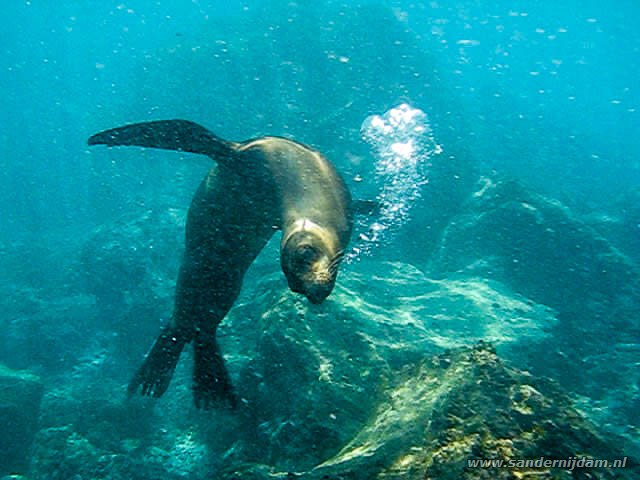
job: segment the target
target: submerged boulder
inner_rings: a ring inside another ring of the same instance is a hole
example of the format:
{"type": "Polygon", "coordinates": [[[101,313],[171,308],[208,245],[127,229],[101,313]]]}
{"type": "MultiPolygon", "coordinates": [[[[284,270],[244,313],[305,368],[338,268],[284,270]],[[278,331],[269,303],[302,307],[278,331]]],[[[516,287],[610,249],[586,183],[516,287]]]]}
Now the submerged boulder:
{"type": "MultiPolygon", "coordinates": [[[[491,338],[499,351],[510,358],[536,339],[544,338],[556,322],[554,310],[529,302],[500,283],[481,279],[429,280],[422,272],[403,263],[348,264],[331,299],[318,307],[289,292],[280,272],[266,273],[259,281],[252,275],[239,302],[219,329],[220,344],[241,401],[238,411],[195,412],[191,404],[189,351],[179,366],[170,388],[160,402],[136,397],[122,405],[125,387],[112,384],[95,391],[76,378],[68,393],[47,399],[51,413],[43,416],[45,423],[36,441],[31,466],[31,478],[176,478],[266,479],[270,478],[349,479],[398,478],[509,478],[509,470],[468,469],[467,459],[560,458],[586,454],[599,458],[618,458],[623,450],[615,449],[616,437],[608,437],[609,447],[590,423],[581,418],[558,387],[506,366],[488,345],[468,346],[483,338],[491,338]]],[[[542,478],[565,478],[560,471],[542,472],[542,478]]],[[[106,383],[98,374],[95,382],[106,383]]]]}
{"type": "Polygon", "coordinates": [[[37,430],[40,405],[43,393],[43,385],[39,377],[25,371],[14,371],[0,364],[0,424],[2,428],[0,432],[0,474],[25,473],[28,463],[28,454],[35,434],[37,430]]]}
{"type": "Polygon", "coordinates": [[[188,478],[207,478],[200,470],[206,469],[207,465],[200,450],[205,448],[190,441],[191,434],[187,433],[182,434],[179,443],[166,450],[157,446],[143,446],[128,439],[122,439],[122,446],[118,448],[103,448],[98,441],[92,441],[67,426],[41,429],[36,438],[28,477],[33,480],[62,480],[77,479],[108,480],[178,480],[188,478]]]}
{"type": "Polygon", "coordinates": [[[528,190],[516,181],[482,178],[468,200],[461,214],[454,218],[447,228],[439,248],[430,265],[429,273],[438,277],[446,277],[456,273],[471,274],[501,280],[529,298],[563,312],[584,312],[585,301],[600,304],[600,309],[623,314],[628,307],[638,308],[639,278],[637,267],[607,240],[578,218],[565,206],[559,202],[528,190]]]}
{"type": "Polygon", "coordinates": [[[237,389],[251,411],[247,430],[253,430],[254,461],[270,462],[282,469],[309,468],[337,450],[355,433],[376,408],[376,398],[380,390],[388,386],[387,378],[396,370],[420,361],[426,354],[473,344],[482,339],[492,340],[505,355],[512,356],[522,349],[522,345],[542,337],[555,321],[554,311],[528,302],[499,283],[478,279],[432,281],[416,268],[406,264],[382,262],[363,262],[344,266],[344,273],[331,298],[319,306],[310,305],[301,297],[285,290],[281,296],[272,295],[284,282],[279,273],[268,276],[252,288],[252,294],[241,298],[229,317],[219,328],[221,348],[227,359],[232,376],[237,377],[237,389]]]}
{"type": "MultiPolygon", "coordinates": [[[[580,418],[557,387],[505,367],[488,347],[468,348],[480,340],[490,340],[503,358],[519,361],[528,354],[553,363],[561,335],[569,339],[592,322],[604,324],[595,305],[613,306],[609,293],[619,287],[617,300],[628,300],[618,307],[625,322],[633,308],[633,266],[606,241],[575,219],[565,207],[513,184],[484,184],[447,228],[431,267],[436,279],[405,263],[375,262],[369,258],[343,265],[336,290],[326,302],[316,307],[288,290],[277,260],[277,237],[248,272],[242,295],[218,330],[220,344],[242,404],[238,412],[194,412],[191,406],[191,361],[188,349],[167,393],[159,402],[138,398],[141,416],[148,405],[164,413],[139,424],[120,406],[99,407],[105,390],[81,404],[60,399],[41,436],[32,465],[35,478],[46,478],[47,465],[65,465],[60,475],[75,474],[95,478],[145,478],[181,476],[192,478],[286,478],[284,473],[309,478],[483,478],[484,470],[465,470],[466,460],[493,456],[535,458],[544,455],[611,454],[588,422],[580,418]],[[564,261],[557,273],[552,263],[542,267],[539,262],[578,239],[581,247],[573,258],[557,252],[549,260],[564,261]],[[590,284],[589,258],[609,270],[594,278],[609,282],[590,284]],[[62,457],[46,445],[50,438],[65,439],[62,457]],[[567,282],[578,289],[562,295],[545,289],[545,280],[553,290],[567,282]],[[120,421],[132,422],[136,428],[111,428],[120,421]],[[92,412],[73,419],[75,410],[86,407],[92,412]],[[86,452],[86,459],[76,461],[75,450],[86,452]],[[594,293],[585,301],[579,293],[594,293]],[[430,357],[445,350],[454,352],[430,357]]],[[[88,287],[106,313],[116,303],[124,309],[111,325],[121,334],[106,346],[116,351],[134,344],[140,356],[157,334],[157,319],[170,313],[171,282],[178,259],[164,260],[163,249],[153,256],[148,241],[162,231],[177,232],[179,225],[172,220],[146,217],[98,231],[87,247],[85,269],[103,277],[88,287]],[[133,271],[121,293],[111,286],[113,258],[133,271]],[[147,305],[159,315],[142,315],[135,305],[147,305]],[[140,250],[124,251],[122,245],[138,245],[140,250]]],[[[85,389],[79,378],[104,383],[104,362],[95,360],[74,379],[73,389],[85,389]]],[[[579,367],[575,351],[570,366],[579,367]]],[[[507,474],[496,470],[494,479],[507,474]]]]}
{"type": "Polygon", "coordinates": [[[608,240],[572,213],[568,208],[557,201],[530,191],[517,182],[482,178],[467,202],[464,211],[451,221],[430,264],[429,273],[437,278],[464,278],[470,276],[498,280],[532,301],[554,308],[560,320],[556,326],[555,333],[564,337],[582,334],[578,343],[567,338],[579,354],[585,357],[616,341],[628,342],[628,337],[637,338],[638,326],[636,319],[640,311],[640,268],[608,240]]]}
{"type": "MultiPolygon", "coordinates": [[[[33,479],[64,480],[77,478],[106,479],[136,478],[132,463],[126,456],[102,450],[68,427],[42,429],[38,434],[34,447],[29,476],[33,479]]],[[[150,476],[147,478],[161,478],[150,476]]]]}
{"type": "Polygon", "coordinates": [[[181,257],[186,210],[165,206],[160,207],[135,214],[125,215],[107,224],[97,227],[89,237],[82,249],[79,268],[84,281],[83,286],[86,292],[95,296],[99,308],[114,311],[128,307],[132,296],[141,297],[144,293],[152,299],[170,297],[181,257]]]}
{"type": "Polygon", "coordinates": [[[616,422],[623,428],[628,424],[638,426],[637,415],[629,415],[629,408],[619,406],[618,392],[624,392],[627,399],[623,404],[638,405],[638,368],[629,370],[640,347],[640,270],[630,257],[617,248],[613,242],[556,200],[534,193],[515,181],[482,178],[469,198],[462,212],[451,221],[430,264],[429,273],[437,278],[489,278],[499,281],[535,303],[548,306],[556,312],[557,321],[549,330],[550,335],[528,345],[522,352],[525,365],[534,371],[555,378],[568,388],[585,395],[607,407],[614,406],[620,416],[616,422]]]}
{"type": "Polygon", "coordinates": [[[3,326],[5,334],[0,339],[0,360],[12,368],[19,369],[36,368],[48,375],[60,373],[71,367],[85,351],[95,336],[95,329],[91,321],[95,315],[94,300],[88,295],[70,295],[53,298],[42,297],[35,289],[17,287],[13,296],[23,302],[21,309],[7,310],[6,325],[3,326]]]}
{"type": "MultiPolygon", "coordinates": [[[[481,344],[429,357],[415,365],[403,369],[389,379],[389,388],[377,396],[371,414],[335,453],[308,470],[283,472],[264,465],[248,465],[243,468],[230,468],[220,478],[254,479],[271,478],[332,479],[503,479],[524,478],[573,479],[570,463],[564,468],[536,467],[532,462],[543,457],[550,461],[585,457],[595,459],[624,460],[624,449],[613,439],[604,437],[573,408],[570,401],[557,385],[511,368],[504,364],[488,344],[481,344]],[[515,461],[513,468],[503,468],[496,463],[482,467],[473,464],[474,460],[515,461]]],[[[632,458],[626,458],[626,468],[617,470],[589,467],[580,469],[585,478],[635,478],[640,471],[632,458]]]]}
{"type": "MultiPolygon", "coordinates": [[[[126,390],[121,373],[114,370],[114,356],[106,351],[85,359],[74,366],[73,381],[50,392],[45,399],[46,409],[32,464],[32,478],[43,478],[49,464],[59,464],[61,477],[71,472],[101,478],[118,478],[115,473],[110,477],[93,457],[117,460],[118,469],[133,469],[140,478],[149,478],[145,472],[188,473],[193,478],[205,478],[206,465],[215,464],[214,470],[247,462],[266,464],[283,471],[310,469],[336,453],[354,437],[377,408],[380,394],[393,383],[394,372],[421,361],[425,354],[472,344],[481,339],[491,339],[506,356],[519,349],[522,342],[542,337],[555,320],[553,310],[529,303],[499,283],[478,279],[431,281],[419,270],[407,264],[366,261],[344,266],[342,277],[332,297],[321,306],[310,305],[303,297],[289,292],[274,255],[278,252],[269,248],[253,267],[240,300],[219,328],[219,341],[243,405],[238,412],[193,412],[191,393],[191,352],[188,348],[166,395],[159,401],[134,397],[129,405],[123,404],[126,390]],[[53,441],[65,441],[63,451],[47,447],[53,441]],[[92,474],[90,463],[100,470],[92,474]],[[155,459],[149,466],[144,458],[155,459]],[[185,440],[187,431],[195,434],[185,440]]],[[[116,339],[106,347],[117,348],[120,341],[142,343],[145,333],[137,330],[128,338],[116,339]]],[[[132,370],[132,364],[119,370],[132,370]]]]}
{"type": "Polygon", "coordinates": [[[92,316],[95,320],[94,335],[99,332],[103,338],[102,343],[118,343],[118,355],[121,361],[130,362],[140,359],[159,330],[161,325],[171,314],[175,283],[183,249],[184,226],[186,218],[186,209],[176,208],[165,203],[157,208],[124,215],[109,223],[98,227],[92,232],[82,248],[78,267],[81,289],[96,300],[92,316]],[[119,343],[115,337],[122,339],[119,343]]]}
{"type": "Polygon", "coordinates": [[[586,216],[586,220],[592,227],[609,240],[638,263],[640,263],[640,187],[628,192],[626,192],[621,195],[609,206],[601,211],[594,212],[586,216]]]}

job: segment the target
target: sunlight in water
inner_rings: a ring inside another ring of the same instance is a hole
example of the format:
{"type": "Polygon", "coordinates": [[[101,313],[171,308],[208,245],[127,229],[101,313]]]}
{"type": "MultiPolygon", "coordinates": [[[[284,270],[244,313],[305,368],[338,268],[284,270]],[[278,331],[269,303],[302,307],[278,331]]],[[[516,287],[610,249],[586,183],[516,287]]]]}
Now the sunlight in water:
{"type": "Polygon", "coordinates": [[[369,253],[373,248],[389,238],[393,230],[405,223],[410,217],[410,209],[420,195],[421,186],[428,182],[428,170],[433,156],[441,152],[441,147],[435,142],[426,113],[407,104],[402,104],[381,115],[373,115],[365,119],[361,127],[361,136],[374,148],[376,181],[380,187],[377,199],[380,205],[380,210],[374,223],[368,224],[357,242],[353,252],[354,256],[369,253]]]}

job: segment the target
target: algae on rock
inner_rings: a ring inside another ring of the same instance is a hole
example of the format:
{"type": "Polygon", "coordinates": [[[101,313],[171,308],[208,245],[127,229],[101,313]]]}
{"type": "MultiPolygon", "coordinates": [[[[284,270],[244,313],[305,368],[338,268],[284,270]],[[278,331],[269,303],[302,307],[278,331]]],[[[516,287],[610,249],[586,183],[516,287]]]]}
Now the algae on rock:
{"type": "MultiPolygon", "coordinates": [[[[566,479],[575,478],[569,469],[538,469],[526,467],[500,468],[495,466],[483,468],[471,466],[469,462],[478,459],[491,459],[505,462],[518,459],[566,459],[579,456],[610,460],[620,459],[627,454],[617,439],[603,436],[573,408],[570,400],[554,382],[535,378],[505,365],[490,345],[481,343],[473,347],[455,350],[431,357],[418,364],[398,372],[389,390],[379,402],[370,418],[362,424],[359,431],[334,455],[308,471],[286,472],[263,465],[248,465],[243,468],[229,468],[221,478],[234,479],[300,478],[309,480],[334,479],[366,480],[381,479],[411,480],[517,479],[525,478],[566,479]]],[[[628,457],[627,468],[615,470],[586,468],[579,471],[584,478],[617,479],[634,479],[640,472],[637,461],[628,457]]]]}

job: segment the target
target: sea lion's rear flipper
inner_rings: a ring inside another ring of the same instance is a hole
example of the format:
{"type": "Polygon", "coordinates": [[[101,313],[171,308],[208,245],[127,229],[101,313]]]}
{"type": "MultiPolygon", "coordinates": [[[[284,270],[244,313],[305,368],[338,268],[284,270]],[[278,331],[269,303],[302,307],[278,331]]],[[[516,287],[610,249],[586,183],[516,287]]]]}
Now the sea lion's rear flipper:
{"type": "Polygon", "coordinates": [[[215,335],[198,331],[194,340],[194,359],[193,392],[195,406],[200,409],[209,409],[216,404],[225,403],[233,408],[237,407],[237,401],[228,372],[224,364],[224,360],[218,347],[215,335]]]}
{"type": "Polygon", "coordinates": [[[236,144],[221,139],[199,124],[185,120],[162,120],[132,124],[103,131],[92,136],[88,140],[88,145],[127,146],[135,146],[182,151],[206,155],[224,164],[231,162],[236,144]]]}
{"type": "Polygon", "coordinates": [[[157,397],[162,396],[167,389],[176,367],[180,355],[186,342],[174,327],[169,326],[165,328],[159,336],[139,369],[130,382],[128,388],[129,395],[134,394],[140,386],[142,395],[157,397]]]}

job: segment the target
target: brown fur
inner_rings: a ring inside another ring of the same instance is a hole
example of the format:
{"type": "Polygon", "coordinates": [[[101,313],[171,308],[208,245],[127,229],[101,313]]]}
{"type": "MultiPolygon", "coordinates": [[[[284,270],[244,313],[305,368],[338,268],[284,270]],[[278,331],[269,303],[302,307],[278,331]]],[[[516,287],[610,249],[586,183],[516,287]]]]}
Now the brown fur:
{"type": "Polygon", "coordinates": [[[89,144],[134,145],[185,150],[208,155],[218,162],[201,184],[192,201],[187,218],[185,252],[177,283],[173,315],[129,385],[130,393],[140,389],[144,395],[161,396],[167,388],[184,345],[193,341],[195,352],[193,393],[196,407],[209,408],[217,399],[236,403],[231,383],[215,338],[216,330],[238,297],[246,271],[277,229],[282,229],[281,264],[291,289],[304,294],[314,303],[321,303],[334,287],[338,265],[351,235],[352,221],[350,209],[351,197],[339,174],[321,154],[300,143],[277,137],[265,137],[241,143],[225,142],[195,123],[179,120],[136,124],[105,131],[91,137],[89,144]]]}

